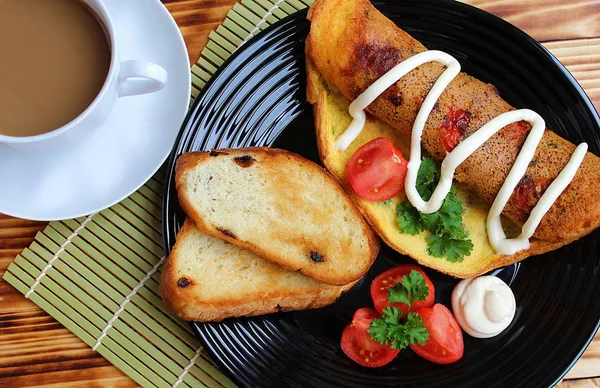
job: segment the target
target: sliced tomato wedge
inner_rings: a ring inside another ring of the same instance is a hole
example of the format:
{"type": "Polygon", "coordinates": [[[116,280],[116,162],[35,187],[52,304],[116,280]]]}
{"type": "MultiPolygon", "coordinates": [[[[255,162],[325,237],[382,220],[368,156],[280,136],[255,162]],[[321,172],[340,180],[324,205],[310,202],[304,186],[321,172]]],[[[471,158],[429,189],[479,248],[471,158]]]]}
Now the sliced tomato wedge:
{"type": "Polygon", "coordinates": [[[408,163],[401,151],[397,149],[389,139],[382,137],[372,140],[360,147],[351,158],[347,166],[346,178],[356,193],[363,198],[372,201],[384,201],[395,196],[404,190],[404,184],[408,163]]]}
{"type": "Polygon", "coordinates": [[[343,332],[341,340],[341,347],[344,353],[351,359],[362,366],[371,367],[379,367],[387,364],[392,361],[399,351],[394,349],[387,345],[383,345],[373,340],[368,332],[372,321],[376,319],[380,316],[374,308],[361,308],[356,311],[351,322],[346,327],[343,332]]]}
{"type": "Polygon", "coordinates": [[[463,356],[464,350],[464,343],[461,329],[455,318],[447,307],[441,304],[435,304],[433,307],[420,309],[416,313],[423,318],[426,327],[430,335],[425,345],[414,344],[410,346],[418,355],[430,361],[440,364],[447,364],[455,362],[463,356]]]}
{"type": "Polygon", "coordinates": [[[434,304],[435,296],[435,289],[432,282],[422,269],[416,265],[408,264],[397,266],[383,272],[376,277],[371,284],[370,291],[374,304],[376,310],[381,314],[386,306],[390,306],[398,308],[403,311],[403,318],[408,314],[408,306],[403,303],[396,303],[390,304],[388,298],[388,289],[394,286],[401,281],[404,276],[409,274],[413,270],[420,272],[423,276],[429,289],[429,293],[427,297],[424,301],[417,301],[412,304],[411,311],[416,311],[422,308],[430,307],[434,304]]]}

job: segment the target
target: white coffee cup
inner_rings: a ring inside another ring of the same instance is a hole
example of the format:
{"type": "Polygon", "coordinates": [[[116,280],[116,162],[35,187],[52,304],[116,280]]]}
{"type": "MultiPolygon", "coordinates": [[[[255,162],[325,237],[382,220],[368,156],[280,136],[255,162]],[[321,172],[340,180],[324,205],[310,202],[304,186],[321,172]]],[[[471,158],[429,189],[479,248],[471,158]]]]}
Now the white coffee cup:
{"type": "Polygon", "coordinates": [[[168,79],[167,71],[159,65],[151,62],[140,60],[130,60],[121,62],[119,54],[119,38],[116,33],[112,19],[102,0],[81,0],[92,9],[105,29],[110,46],[111,61],[106,79],[99,93],[88,107],[77,117],[63,126],[42,134],[23,137],[0,135],[0,142],[15,148],[38,151],[52,148],[55,143],[75,143],[91,131],[99,126],[110,114],[118,98],[156,92],[165,87],[168,79]]]}

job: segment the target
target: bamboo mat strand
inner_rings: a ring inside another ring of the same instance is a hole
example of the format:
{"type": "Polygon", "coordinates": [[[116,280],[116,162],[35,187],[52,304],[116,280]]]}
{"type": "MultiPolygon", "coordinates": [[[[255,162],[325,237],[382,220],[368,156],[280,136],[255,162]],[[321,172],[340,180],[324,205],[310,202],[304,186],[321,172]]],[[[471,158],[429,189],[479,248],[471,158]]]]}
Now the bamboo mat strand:
{"type": "MultiPolygon", "coordinates": [[[[37,234],[34,242],[18,256],[5,272],[4,279],[140,385],[146,387],[234,387],[233,383],[210,360],[186,323],[169,313],[159,295],[159,281],[162,264],[165,260],[161,232],[161,211],[164,171],[160,170],[142,187],[128,198],[106,210],[76,219],[52,222],[41,232],[37,234]]],[[[240,47],[265,28],[283,18],[310,5],[312,0],[243,0],[231,9],[223,23],[209,35],[209,39],[197,63],[192,66],[192,101],[196,97],[218,68],[240,47]]]]}
{"type": "Polygon", "coordinates": [[[192,66],[192,77],[193,81],[192,94],[192,102],[220,65],[240,47],[247,42],[255,35],[273,23],[295,12],[303,9],[311,5],[314,0],[242,0],[241,3],[236,3],[228,13],[223,23],[214,31],[209,34],[209,41],[202,51],[198,62],[192,66]]]}

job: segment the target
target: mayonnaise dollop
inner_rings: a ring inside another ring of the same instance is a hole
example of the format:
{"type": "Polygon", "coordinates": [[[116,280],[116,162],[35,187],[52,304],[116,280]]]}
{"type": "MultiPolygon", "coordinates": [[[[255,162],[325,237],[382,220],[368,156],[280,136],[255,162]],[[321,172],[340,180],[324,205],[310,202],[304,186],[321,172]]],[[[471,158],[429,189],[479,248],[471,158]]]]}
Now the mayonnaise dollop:
{"type": "Polygon", "coordinates": [[[495,276],[483,276],[476,278],[463,280],[457,284],[452,293],[452,306],[453,312],[460,326],[467,334],[477,338],[489,338],[499,334],[510,325],[514,317],[516,309],[516,304],[513,292],[507,284],[495,276]]]}

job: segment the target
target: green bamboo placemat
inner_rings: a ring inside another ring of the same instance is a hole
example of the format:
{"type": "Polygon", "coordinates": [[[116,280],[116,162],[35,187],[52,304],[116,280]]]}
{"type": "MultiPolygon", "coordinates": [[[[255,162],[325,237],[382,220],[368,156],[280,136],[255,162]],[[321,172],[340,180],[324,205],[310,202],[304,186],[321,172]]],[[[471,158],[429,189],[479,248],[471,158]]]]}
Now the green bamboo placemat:
{"type": "MultiPolygon", "coordinates": [[[[142,386],[234,387],[233,383],[222,373],[208,357],[186,323],[168,312],[163,304],[158,290],[161,266],[164,261],[161,231],[161,209],[165,172],[161,170],[139,190],[115,206],[82,218],[53,222],[42,232],[38,233],[33,244],[14,260],[4,275],[4,279],[142,386]]],[[[243,0],[231,9],[222,25],[212,32],[198,62],[192,68],[192,101],[199,92],[221,64],[236,50],[259,32],[278,20],[310,5],[313,0],[243,0]]]]}

